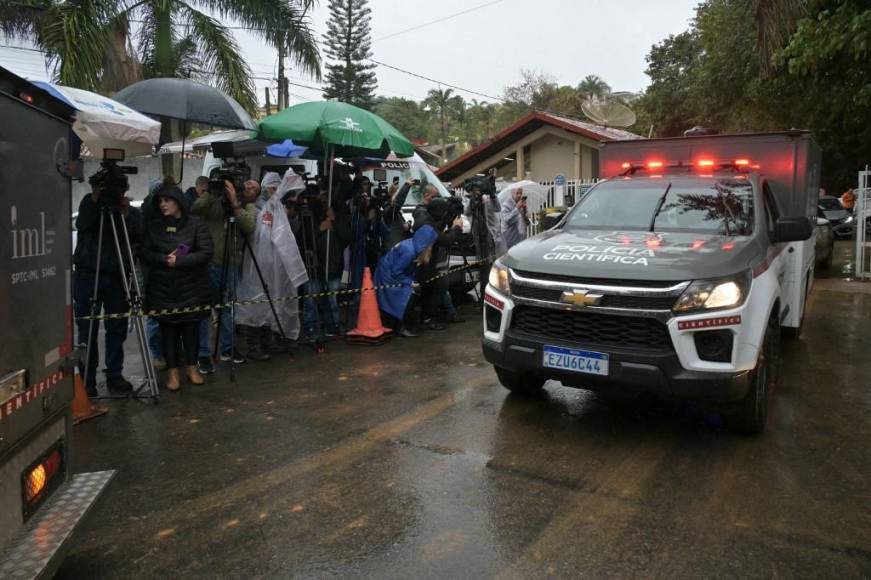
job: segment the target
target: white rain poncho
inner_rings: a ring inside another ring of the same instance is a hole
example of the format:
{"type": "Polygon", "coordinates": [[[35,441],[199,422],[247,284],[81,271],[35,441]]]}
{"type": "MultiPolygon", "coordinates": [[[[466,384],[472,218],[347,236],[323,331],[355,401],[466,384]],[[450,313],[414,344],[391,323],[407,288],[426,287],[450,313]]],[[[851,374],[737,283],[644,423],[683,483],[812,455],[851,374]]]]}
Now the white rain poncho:
{"type": "Polygon", "coordinates": [[[277,194],[279,199],[283,199],[288,193],[292,193],[291,197],[296,197],[294,196],[306,188],[305,180],[299,175],[289,168],[285,173],[278,187],[277,194]]]}
{"type": "MultiPolygon", "coordinates": [[[[258,213],[256,231],[250,238],[251,247],[259,265],[265,282],[273,299],[295,297],[297,288],[308,281],[308,276],[280,196],[276,192],[266,203],[263,209],[258,213]]],[[[238,306],[236,320],[238,324],[256,327],[269,326],[274,332],[280,332],[268,302],[238,306]]],[[[250,255],[246,252],[238,294],[240,300],[266,300],[266,295],[250,255]]],[[[298,306],[298,301],[292,298],[274,302],[275,309],[286,337],[292,339],[298,338],[300,329],[298,306]]]]}

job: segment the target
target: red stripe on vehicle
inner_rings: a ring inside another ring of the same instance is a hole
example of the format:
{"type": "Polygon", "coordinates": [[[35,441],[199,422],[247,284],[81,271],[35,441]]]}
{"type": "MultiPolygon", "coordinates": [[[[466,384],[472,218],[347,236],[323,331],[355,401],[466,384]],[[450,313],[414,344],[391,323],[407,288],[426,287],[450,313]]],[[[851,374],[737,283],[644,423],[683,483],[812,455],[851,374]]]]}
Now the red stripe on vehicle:
{"type": "Polygon", "coordinates": [[[484,301],[500,310],[504,309],[504,302],[503,302],[488,294],[484,294],[484,301]]]}
{"type": "Polygon", "coordinates": [[[718,327],[740,325],[742,321],[740,314],[735,316],[731,316],[683,321],[678,321],[678,329],[682,331],[685,330],[694,330],[718,327]]]}
{"type": "Polygon", "coordinates": [[[64,372],[59,371],[31,385],[27,390],[3,403],[0,406],[0,420],[4,419],[35,401],[41,395],[55,388],[64,379],[64,372]]]}

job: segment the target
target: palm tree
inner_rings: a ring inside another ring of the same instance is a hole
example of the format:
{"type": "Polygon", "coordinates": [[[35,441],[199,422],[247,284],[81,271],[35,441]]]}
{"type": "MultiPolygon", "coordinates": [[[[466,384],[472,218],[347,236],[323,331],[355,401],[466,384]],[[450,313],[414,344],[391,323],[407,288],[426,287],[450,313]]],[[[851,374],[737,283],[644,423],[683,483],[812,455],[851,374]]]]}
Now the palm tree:
{"type": "Polygon", "coordinates": [[[611,91],[611,87],[600,77],[596,75],[587,75],[579,84],[577,89],[585,98],[596,97],[600,98],[608,95],[611,91]]]}
{"type": "Polygon", "coordinates": [[[450,114],[451,100],[453,93],[452,89],[439,89],[430,89],[427,97],[422,104],[425,108],[438,115],[440,120],[440,157],[442,163],[446,162],[446,152],[447,130],[448,115],[450,114]]]}
{"type": "Polygon", "coordinates": [[[777,50],[785,45],[787,40],[795,30],[797,21],[806,13],[808,0],[745,0],[749,9],[754,11],[757,26],[757,45],[763,70],[767,72],[770,68],[772,58],[777,50]]]}
{"type": "Polygon", "coordinates": [[[301,71],[320,77],[320,56],[307,13],[315,0],[80,0],[74,4],[63,0],[31,0],[26,7],[19,3],[0,7],[0,30],[7,38],[32,42],[46,53],[46,60],[56,80],[62,84],[98,91],[113,92],[140,78],[159,76],[177,76],[194,78],[208,82],[227,92],[250,111],[256,110],[257,100],[251,71],[230,29],[217,18],[230,19],[260,35],[265,41],[288,54],[301,71]]]}

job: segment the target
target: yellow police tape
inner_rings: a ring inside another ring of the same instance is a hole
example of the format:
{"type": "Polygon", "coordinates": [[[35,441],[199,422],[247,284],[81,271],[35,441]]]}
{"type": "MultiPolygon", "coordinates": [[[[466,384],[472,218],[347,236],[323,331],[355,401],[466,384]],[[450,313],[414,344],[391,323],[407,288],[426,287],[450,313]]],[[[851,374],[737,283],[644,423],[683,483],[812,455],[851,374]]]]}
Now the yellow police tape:
{"type": "MultiPolygon", "coordinates": [[[[146,312],[131,312],[75,317],[75,321],[106,320],[119,319],[135,317],[148,317],[165,316],[207,311],[214,309],[222,309],[242,305],[266,304],[270,302],[277,303],[310,298],[321,298],[336,295],[348,295],[384,289],[407,287],[407,284],[389,284],[387,285],[330,291],[308,294],[279,297],[280,298],[249,300],[237,300],[225,303],[181,308],[153,310],[146,312]]],[[[427,285],[439,279],[456,273],[461,272],[491,261],[489,258],[470,261],[462,266],[449,269],[422,282],[421,285],[427,285]]]]}

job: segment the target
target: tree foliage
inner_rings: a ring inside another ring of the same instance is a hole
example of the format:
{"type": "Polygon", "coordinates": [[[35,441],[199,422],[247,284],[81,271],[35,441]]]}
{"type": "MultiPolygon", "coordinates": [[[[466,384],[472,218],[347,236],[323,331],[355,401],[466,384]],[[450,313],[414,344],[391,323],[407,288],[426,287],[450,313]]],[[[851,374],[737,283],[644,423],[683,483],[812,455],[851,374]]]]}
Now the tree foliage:
{"type": "Polygon", "coordinates": [[[367,109],[371,109],[374,103],[377,80],[374,71],[375,65],[367,62],[372,55],[370,34],[371,10],[368,5],[368,0],[330,0],[329,5],[330,15],[327,32],[324,36],[325,53],[331,62],[327,64],[326,85],[324,97],[328,99],[335,99],[367,109]]]}
{"type": "Polygon", "coordinates": [[[653,46],[647,58],[651,84],[636,105],[640,116],[637,131],[646,134],[651,125],[655,136],[675,136],[695,125],[705,125],[723,132],[767,131],[800,128],[811,130],[824,151],[824,185],[832,191],[847,187],[855,180],[856,171],[868,161],[867,145],[871,140],[871,7],[861,0],[814,0],[791,2],[784,0],[707,0],[699,5],[690,29],[653,46]]]}
{"type": "Polygon", "coordinates": [[[158,76],[190,77],[215,85],[232,96],[251,112],[256,109],[257,101],[251,72],[230,28],[221,20],[231,20],[249,28],[274,47],[283,46],[299,70],[320,77],[320,57],[307,15],[313,0],[81,0],[75,2],[60,0],[21,0],[0,5],[0,30],[5,38],[32,42],[45,52],[55,80],[65,85],[110,93],[141,79],[158,76]]]}

